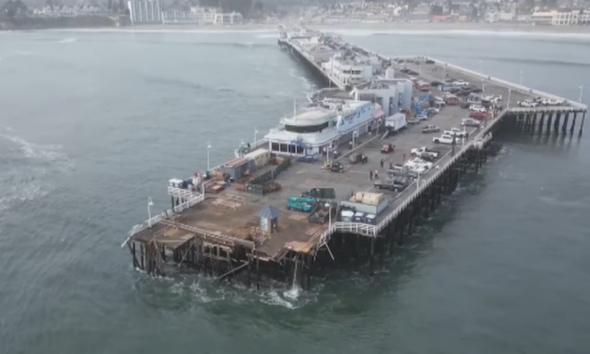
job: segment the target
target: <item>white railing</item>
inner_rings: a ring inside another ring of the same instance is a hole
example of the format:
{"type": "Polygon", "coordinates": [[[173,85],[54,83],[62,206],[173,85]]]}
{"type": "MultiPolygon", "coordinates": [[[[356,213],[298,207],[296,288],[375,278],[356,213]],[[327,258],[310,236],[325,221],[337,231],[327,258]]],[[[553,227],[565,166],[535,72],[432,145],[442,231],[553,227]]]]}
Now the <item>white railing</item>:
{"type": "Polygon", "coordinates": [[[376,230],[376,226],[363,223],[353,222],[336,222],[335,225],[337,231],[345,232],[349,232],[369,236],[373,236],[373,237],[377,235],[376,230]]]}
{"type": "Polygon", "coordinates": [[[536,107],[512,107],[508,110],[515,113],[536,111],[541,112],[579,112],[584,109],[579,107],[573,106],[575,107],[561,106],[538,106],[536,107]]]}
{"type": "Polygon", "coordinates": [[[188,200],[202,193],[200,192],[202,191],[195,191],[187,189],[172,187],[168,186],[168,195],[171,196],[188,200]]]}
{"type": "Polygon", "coordinates": [[[150,227],[166,219],[174,213],[178,213],[201,202],[205,199],[205,194],[198,194],[193,197],[185,202],[177,206],[173,209],[169,209],[157,215],[156,215],[142,223],[134,226],[129,233],[129,236],[132,236],[140,232],[145,230],[150,227]]]}
{"type": "MultiPolygon", "coordinates": [[[[468,150],[474,147],[484,141],[489,141],[490,138],[485,136],[498,120],[497,117],[485,127],[476,133],[473,138],[464,144],[449,160],[445,162],[441,168],[435,169],[439,163],[453,153],[450,151],[441,157],[438,163],[434,165],[430,171],[435,171],[433,175],[420,181],[421,185],[417,187],[418,180],[413,182],[395,199],[403,198],[407,198],[389,214],[384,217],[377,225],[373,225],[351,222],[335,222],[326,230],[321,234],[319,246],[328,242],[331,235],[337,231],[361,234],[367,236],[376,237],[381,230],[382,230],[395,218],[413,202],[423,191],[429,187],[452,165],[468,150]]],[[[505,110],[496,116],[500,117],[508,111],[505,110]]]]}

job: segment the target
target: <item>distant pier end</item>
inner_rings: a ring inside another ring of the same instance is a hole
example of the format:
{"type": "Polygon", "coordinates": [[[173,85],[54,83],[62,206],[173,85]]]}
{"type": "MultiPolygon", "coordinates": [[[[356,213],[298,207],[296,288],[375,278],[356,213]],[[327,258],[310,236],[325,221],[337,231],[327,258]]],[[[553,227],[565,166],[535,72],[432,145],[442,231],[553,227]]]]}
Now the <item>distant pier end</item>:
{"type": "Polygon", "coordinates": [[[544,136],[568,138],[582,134],[587,108],[583,104],[498,79],[430,58],[418,57],[388,58],[344,42],[336,37],[304,29],[280,27],[278,44],[292,53],[324,83],[327,89],[309,94],[310,107],[298,110],[258,140],[238,147],[232,159],[188,179],[169,180],[170,209],[151,217],[151,200],[148,204],[150,219],[134,227],[122,246],[129,250],[134,267],[156,276],[163,276],[178,270],[197,270],[210,275],[217,281],[237,279],[260,287],[263,278],[273,278],[306,289],[341,262],[369,262],[369,272],[373,272],[375,262],[395,253],[396,246],[403,243],[441,204],[442,199],[454,191],[463,176],[480,172],[482,165],[501,148],[493,137],[504,131],[517,131],[544,136]]]}

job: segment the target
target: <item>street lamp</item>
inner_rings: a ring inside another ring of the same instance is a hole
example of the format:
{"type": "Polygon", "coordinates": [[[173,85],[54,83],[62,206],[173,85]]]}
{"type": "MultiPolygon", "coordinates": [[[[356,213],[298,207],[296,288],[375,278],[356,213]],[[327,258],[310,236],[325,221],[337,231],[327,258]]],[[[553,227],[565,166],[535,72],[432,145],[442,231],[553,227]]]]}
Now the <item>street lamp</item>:
{"type": "Polygon", "coordinates": [[[212,147],[209,141],[207,144],[207,171],[210,171],[210,151],[212,147]]]}
{"type": "Polygon", "coordinates": [[[151,220],[151,206],[153,206],[152,198],[148,197],[148,202],[147,206],[148,210],[148,227],[150,228],[152,227],[151,220]]]}
{"type": "Polygon", "coordinates": [[[482,84],[482,96],[485,90],[485,83],[484,79],[481,80],[482,84]]]}
{"type": "Polygon", "coordinates": [[[254,133],[254,145],[256,144],[257,140],[257,135],[259,131],[258,132],[257,128],[255,128],[254,133]]]}
{"type": "Polygon", "coordinates": [[[519,71],[520,78],[519,83],[521,86],[523,83],[523,71],[519,71]]]}
{"type": "Polygon", "coordinates": [[[578,102],[582,103],[583,97],[583,93],[584,87],[582,84],[580,87],[579,85],[579,90],[580,90],[578,102]]]}
{"type": "Polygon", "coordinates": [[[512,92],[511,88],[508,88],[508,94],[507,103],[507,108],[506,106],[507,110],[510,106],[511,94],[511,90],[512,92]]]}

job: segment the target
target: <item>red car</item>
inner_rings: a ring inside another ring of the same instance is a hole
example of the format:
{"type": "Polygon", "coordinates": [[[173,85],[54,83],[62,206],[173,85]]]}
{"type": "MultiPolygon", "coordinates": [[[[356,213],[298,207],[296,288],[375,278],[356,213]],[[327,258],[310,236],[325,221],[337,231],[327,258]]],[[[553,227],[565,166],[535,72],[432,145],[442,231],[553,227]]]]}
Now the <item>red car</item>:
{"type": "Polygon", "coordinates": [[[482,120],[487,118],[487,113],[483,112],[473,111],[471,111],[469,115],[470,118],[479,119],[477,120],[482,120]]]}

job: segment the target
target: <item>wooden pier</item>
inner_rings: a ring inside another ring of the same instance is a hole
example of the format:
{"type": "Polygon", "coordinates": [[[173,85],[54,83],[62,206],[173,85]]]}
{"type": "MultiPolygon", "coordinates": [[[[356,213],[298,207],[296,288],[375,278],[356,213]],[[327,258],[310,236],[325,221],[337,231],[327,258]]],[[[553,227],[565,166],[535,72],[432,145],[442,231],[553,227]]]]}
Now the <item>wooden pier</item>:
{"type": "MultiPolygon", "coordinates": [[[[517,131],[529,134],[570,137],[582,135],[587,107],[574,101],[562,106],[526,108],[517,106],[518,101],[538,96],[551,98],[555,96],[498,80],[441,62],[420,68],[422,78],[430,80],[444,70],[454,78],[474,82],[484,80],[487,94],[508,96],[503,108],[490,115],[478,129],[468,129],[468,138],[441,148],[442,155],[430,170],[401,192],[380,191],[388,197],[388,206],[379,214],[374,224],[340,221],[338,217],[338,201],[358,191],[368,192],[373,190],[373,181],[369,180],[369,170],[380,169],[379,161],[385,157],[385,165],[403,163],[412,148],[431,145],[433,136],[420,133],[420,125],[408,128],[401,133],[382,140],[379,130],[372,135],[359,137],[356,148],[348,153],[360,151],[370,159],[367,165],[346,165],[344,174],[325,171],[321,162],[313,164],[290,159],[271,164],[248,178],[252,182],[263,173],[270,173],[273,183],[279,186],[270,193],[254,193],[246,180],[244,189],[233,186],[217,193],[168,188],[173,205],[170,209],[133,228],[124,244],[132,256],[133,266],[155,276],[165,276],[169,269],[194,269],[209,275],[216,281],[239,279],[260,288],[262,279],[267,277],[284,281],[290,286],[296,281],[304,289],[311,288],[314,279],[329,271],[330,266],[353,258],[366,260],[372,273],[375,257],[395,254],[395,248],[414,232],[416,227],[436,211],[445,197],[453,193],[464,175],[481,173],[481,168],[500,148],[493,138],[503,131],[517,131]],[[311,188],[333,188],[337,197],[327,201],[334,205],[325,224],[309,222],[309,214],[288,210],[285,205],[287,197],[300,194],[311,188]],[[395,144],[397,150],[391,155],[380,155],[380,147],[385,144],[395,144]],[[269,231],[263,231],[262,224],[269,225],[269,231]]],[[[458,126],[466,111],[457,106],[448,106],[428,122],[446,129],[458,126]]],[[[346,162],[346,153],[341,159],[346,162]]]]}

